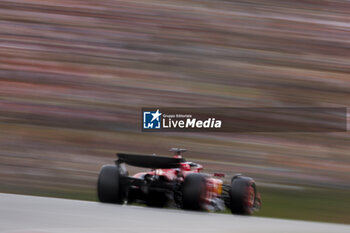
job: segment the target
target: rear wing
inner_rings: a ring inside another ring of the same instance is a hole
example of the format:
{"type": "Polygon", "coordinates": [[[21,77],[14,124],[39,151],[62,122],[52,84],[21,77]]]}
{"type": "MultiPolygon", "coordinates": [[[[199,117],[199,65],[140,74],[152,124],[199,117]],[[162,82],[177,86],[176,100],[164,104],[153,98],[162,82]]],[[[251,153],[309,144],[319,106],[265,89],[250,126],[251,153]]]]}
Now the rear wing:
{"type": "Polygon", "coordinates": [[[118,160],[116,162],[117,164],[124,163],[134,166],[147,168],[156,169],[163,169],[178,168],[180,167],[180,163],[185,162],[185,159],[181,158],[166,157],[162,157],[153,155],[139,155],[135,154],[117,153],[118,160]]]}

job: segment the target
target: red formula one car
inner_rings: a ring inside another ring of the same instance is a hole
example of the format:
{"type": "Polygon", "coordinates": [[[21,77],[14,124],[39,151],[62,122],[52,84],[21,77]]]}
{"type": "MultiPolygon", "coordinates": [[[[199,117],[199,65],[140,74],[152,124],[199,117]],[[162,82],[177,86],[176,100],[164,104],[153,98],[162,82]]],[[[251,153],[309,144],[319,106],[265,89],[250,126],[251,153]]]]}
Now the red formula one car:
{"type": "Polygon", "coordinates": [[[174,205],[180,208],[192,210],[223,210],[227,207],[234,214],[250,215],[261,206],[260,195],[257,193],[255,181],[251,178],[240,175],[233,176],[230,184],[224,184],[221,178],[224,175],[218,174],[210,175],[201,172],[203,167],[197,163],[187,162],[182,158],[181,153],[187,151],[184,149],[173,148],[169,151],[175,152],[173,157],[164,157],[148,155],[140,155],[117,153],[118,158],[115,162],[115,165],[104,165],[101,169],[98,180],[97,190],[99,199],[101,202],[122,204],[127,203],[140,202],[150,206],[162,207],[168,205],[174,205]],[[152,169],[149,171],[135,174],[134,176],[129,176],[124,164],[152,169]]]}

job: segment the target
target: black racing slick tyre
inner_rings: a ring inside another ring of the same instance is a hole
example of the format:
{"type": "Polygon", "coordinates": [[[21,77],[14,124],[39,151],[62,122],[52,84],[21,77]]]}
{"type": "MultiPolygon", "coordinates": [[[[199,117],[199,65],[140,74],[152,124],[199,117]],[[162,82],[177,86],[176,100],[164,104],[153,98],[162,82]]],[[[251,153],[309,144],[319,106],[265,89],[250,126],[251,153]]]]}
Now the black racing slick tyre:
{"type": "Polygon", "coordinates": [[[199,210],[203,209],[203,204],[205,196],[206,186],[206,181],[204,176],[200,174],[190,174],[185,177],[185,178],[183,186],[183,190],[182,199],[183,208],[189,210],[199,210]]]}
{"type": "Polygon", "coordinates": [[[256,187],[255,183],[253,179],[248,177],[247,177],[240,176],[233,179],[231,185],[229,192],[230,200],[230,207],[232,214],[246,215],[250,215],[253,213],[255,200],[256,198],[256,187]]]}
{"type": "Polygon", "coordinates": [[[124,196],[123,193],[122,188],[122,184],[121,180],[123,176],[121,175],[120,168],[114,165],[105,165],[101,168],[100,173],[98,179],[98,183],[97,188],[98,198],[100,202],[109,203],[116,203],[120,204],[123,203],[124,196]]]}

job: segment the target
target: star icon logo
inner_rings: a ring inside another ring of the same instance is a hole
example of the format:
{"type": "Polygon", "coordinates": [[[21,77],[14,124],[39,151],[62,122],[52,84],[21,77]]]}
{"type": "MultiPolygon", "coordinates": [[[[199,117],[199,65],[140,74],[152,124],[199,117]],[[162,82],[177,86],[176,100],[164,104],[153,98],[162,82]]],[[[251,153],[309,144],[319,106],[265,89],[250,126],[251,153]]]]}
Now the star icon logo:
{"type": "Polygon", "coordinates": [[[159,112],[159,110],[158,108],[156,112],[151,114],[152,115],[152,119],[151,122],[153,122],[155,120],[159,121],[159,116],[160,116],[163,114],[159,112]]]}

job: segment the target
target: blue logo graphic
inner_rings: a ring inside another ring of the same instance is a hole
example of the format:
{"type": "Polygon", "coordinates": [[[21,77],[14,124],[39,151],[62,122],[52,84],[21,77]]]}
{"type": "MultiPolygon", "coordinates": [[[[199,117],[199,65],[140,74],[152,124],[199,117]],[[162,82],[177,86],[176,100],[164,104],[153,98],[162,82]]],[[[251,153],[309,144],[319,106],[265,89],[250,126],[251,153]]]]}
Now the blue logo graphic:
{"type": "Polygon", "coordinates": [[[161,117],[162,113],[159,112],[159,109],[156,110],[158,111],[144,111],[143,114],[143,129],[160,129],[161,127],[161,117]]]}

